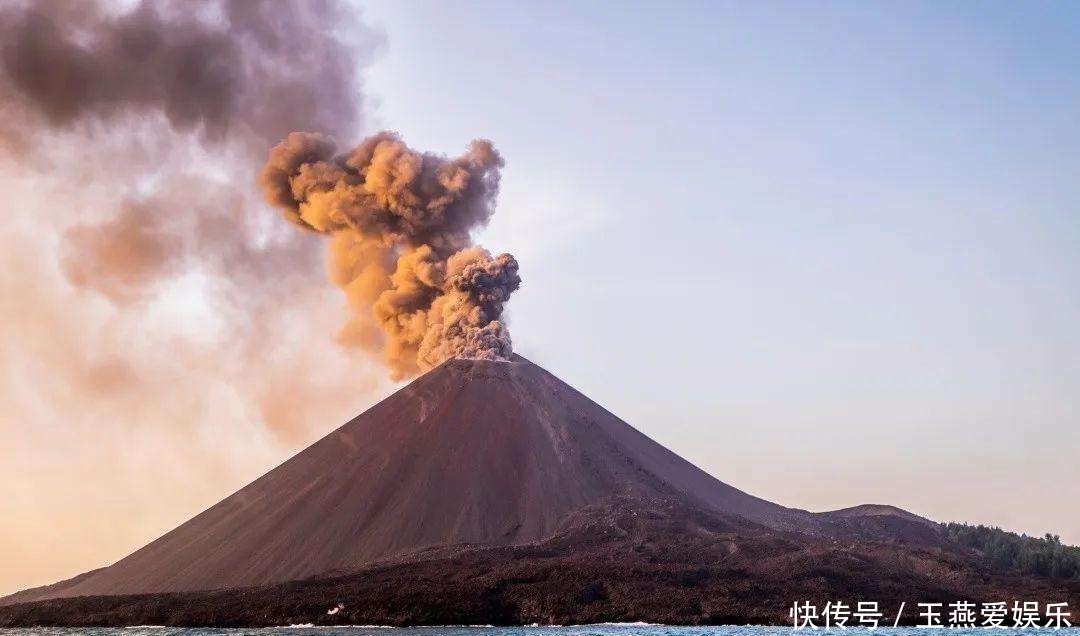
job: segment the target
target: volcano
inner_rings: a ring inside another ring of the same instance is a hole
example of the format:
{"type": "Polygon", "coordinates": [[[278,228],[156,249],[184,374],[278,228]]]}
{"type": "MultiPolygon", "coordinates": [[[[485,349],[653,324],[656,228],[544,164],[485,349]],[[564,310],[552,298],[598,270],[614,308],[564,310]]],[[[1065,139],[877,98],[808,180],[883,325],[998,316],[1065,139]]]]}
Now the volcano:
{"type": "Polygon", "coordinates": [[[39,592],[29,598],[201,590],[256,585],[352,571],[370,564],[448,547],[529,544],[550,536],[574,512],[620,495],[647,502],[662,497],[684,497],[689,504],[735,514],[770,526],[792,528],[812,526],[811,515],[764,501],[724,484],[664,448],[538,366],[517,355],[509,362],[451,359],[193,519],[113,565],[39,592]]]}
{"type": "Polygon", "coordinates": [[[768,621],[791,604],[785,593],[864,592],[869,587],[896,596],[898,587],[920,590],[933,597],[969,595],[979,571],[962,551],[945,546],[937,524],[891,506],[863,506],[827,513],[813,513],[768,502],[725,484],[661,446],[535,364],[517,355],[508,361],[450,359],[221,502],[115,564],[48,586],[27,590],[1,600],[10,623],[72,624],[92,610],[100,623],[249,624],[338,620],[367,623],[500,622],[578,619],[577,610],[529,614],[530,597],[512,600],[522,580],[540,584],[536,595],[568,588],[564,606],[584,608],[590,618],[695,622],[718,616],[768,621]],[[645,595],[655,595],[674,580],[685,597],[681,576],[691,576],[691,588],[705,595],[710,585],[751,584],[758,592],[711,608],[693,604],[642,617],[645,595]],[[801,569],[823,570],[800,587],[786,576],[801,569]],[[324,605],[348,598],[345,611],[327,615],[324,605]],[[425,601],[407,596],[426,589],[425,601]],[[776,598],[772,607],[759,606],[762,600],[776,598]],[[759,604],[749,611],[748,598],[758,598],[759,604]],[[498,601],[475,603],[496,593],[498,601]],[[614,591],[629,583],[641,589],[614,591]],[[626,610],[612,609],[621,598],[626,610]]]}

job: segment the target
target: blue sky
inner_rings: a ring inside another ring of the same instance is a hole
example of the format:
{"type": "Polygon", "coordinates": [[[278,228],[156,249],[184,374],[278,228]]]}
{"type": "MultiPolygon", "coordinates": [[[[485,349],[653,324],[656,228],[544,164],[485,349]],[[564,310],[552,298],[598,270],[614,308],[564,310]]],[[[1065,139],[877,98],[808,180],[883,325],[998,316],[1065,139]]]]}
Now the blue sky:
{"type": "Polygon", "coordinates": [[[491,138],[507,159],[499,213],[479,238],[489,249],[517,254],[525,283],[509,306],[516,348],[658,440],[728,483],[788,505],[820,510],[867,502],[893,503],[933,518],[989,522],[1080,542],[1080,468],[1075,464],[1080,435],[1080,8],[1066,3],[498,3],[394,2],[364,3],[365,20],[385,33],[386,43],[366,73],[371,128],[396,128],[412,146],[457,154],[474,136],[491,138]]]}

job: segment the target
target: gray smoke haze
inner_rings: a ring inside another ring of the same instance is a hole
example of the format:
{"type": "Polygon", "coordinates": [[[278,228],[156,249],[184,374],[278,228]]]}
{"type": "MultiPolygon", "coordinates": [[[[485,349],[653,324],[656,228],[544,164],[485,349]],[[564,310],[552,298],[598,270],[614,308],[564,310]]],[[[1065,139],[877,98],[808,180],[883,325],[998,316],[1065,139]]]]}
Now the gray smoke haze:
{"type": "Polygon", "coordinates": [[[474,140],[463,155],[453,158],[411,150],[395,133],[385,132],[368,137],[354,149],[338,155],[332,138],[318,133],[292,133],[271,151],[261,179],[267,201],[283,210],[285,217],[301,228],[331,236],[331,280],[345,291],[353,317],[342,333],[342,342],[382,351],[395,379],[434,367],[450,357],[508,359],[512,352],[509,334],[501,318],[505,301],[520,284],[517,261],[508,253],[493,257],[485,250],[471,245],[471,232],[487,223],[493,213],[503,160],[488,140],[474,140]]]}
{"type": "MultiPolygon", "coordinates": [[[[134,343],[168,347],[191,368],[206,367],[208,380],[232,387],[239,411],[250,411],[286,441],[304,433],[319,408],[301,406],[320,394],[325,404],[355,404],[355,395],[374,384],[359,367],[300,339],[295,328],[300,312],[324,312],[328,297],[315,287],[323,272],[324,244],[315,236],[298,233],[266,213],[254,181],[269,148],[292,130],[307,129],[355,139],[362,131],[363,102],[358,72],[382,41],[357,19],[355,9],[330,0],[287,2],[260,0],[147,1],[134,3],[46,1],[0,3],[0,157],[8,192],[20,190],[23,201],[8,201],[5,248],[33,259],[27,249],[36,249],[36,280],[8,271],[2,283],[17,297],[63,299],[65,311],[40,317],[39,321],[84,323],[132,335],[133,326],[169,321],[162,308],[198,307],[200,323],[176,316],[172,330],[199,343],[181,347],[165,332],[157,343],[134,337],[111,352],[100,352],[90,340],[66,344],[70,358],[93,357],[92,368],[129,369],[124,383],[108,383],[116,396],[153,376],[157,369],[140,367],[136,357],[153,358],[134,343]],[[265,372],[258,377],[243,370],[261,366],[265,372]],[[321,358],[326,371],[312,370],[321,358]]],[[[107,402],[99,381],[87,376],[68,392],[107,402]]],[[[194,408],[199,401],[178,393],[194,408]]],[[[14,353],[0,363],[17,364],[14,353]]]]}
{"type": "Polygon", "coordinates": [[[286,3],[266,0],[182,1],[141,2],[128,12],[116,13],[95,2],[43,1],[0,9],[0,55],[7,98],[18,102],[24,111],[39,116],[47,127],[70,127],[90,119],[113,121],[160,112],[176,131],[194,131],[209,141],[219,141],[231,135],[250,134],[263,141],[275,141],[299,126],[334,134],[352,133],[359,116],[358,88],[355,78],[356,50],[334,35],[354,21],[336,3],[325,0],[286,3]]]}
{"type": "MultiPolygon", "coordinates": [[[[318,261],[318,244],[281,234],[269,239],[276,249],[249,249],[254,244],[266,244],[268,230],[235,194],[235,181],[259,165],[267,147],[300,126],[332,134],[357,134],[361,108],[356,71],[363,49],[348,43],[372,40],[337,3],[324,0],[285,3],[262,0],[143,2],[122,14],[94,2],[37,2],[0,9],[0,112],[6,115],[0,140],[28,159],[48,154],[56,132],[74,132],[88,137],[87,153],[97,160],[110,144],[114,171],[61,177],[111,183],[123,198],[112,218],[82,222],[66,235],[63,258],[71,283],[104,293],[117,302],[143,298],[159,281],[180,275],[193,261],[237,268],[219,274],[242,279],[247,269],[298,269],[289,259],[300,258],[309,265],[318,261]],[[189,167],[205,161],[190,149],[192,141],[210,154],[229,155],[236,169],[229,175],[216,166],[189,167]],[[139,180],[153,180],[155,191],[170,190],[168,195],[142,193],[139,180]]],[[[245,289],[259,288],[261,280],[246,280],[245,289]]]]}

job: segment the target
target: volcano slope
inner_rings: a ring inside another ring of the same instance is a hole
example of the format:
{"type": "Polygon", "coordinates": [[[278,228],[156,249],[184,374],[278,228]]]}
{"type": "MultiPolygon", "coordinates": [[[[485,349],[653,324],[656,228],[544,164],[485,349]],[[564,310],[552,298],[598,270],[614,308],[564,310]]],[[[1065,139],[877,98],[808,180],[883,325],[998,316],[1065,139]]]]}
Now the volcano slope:
{"type": "Polygon", "coordinates": [[[885,605],[935,600],[1077,600],[1078,586],[991,575],[981,569],[974,555],[945,541],[936,524],[890,506],[863,506],[819,515],[766,502],[717,480],[643,435],[533,363],[517,356],[510,362],[451,359],[213,507],[117,563],[50,586],[28,590],[0,600],[0,624],[118,625],[125,624],[264,625],[299,623],[403,624],[581,622],[628,620],[677,623],[720,622],[782,622],[794,600],[878,600],[885,605]]]}

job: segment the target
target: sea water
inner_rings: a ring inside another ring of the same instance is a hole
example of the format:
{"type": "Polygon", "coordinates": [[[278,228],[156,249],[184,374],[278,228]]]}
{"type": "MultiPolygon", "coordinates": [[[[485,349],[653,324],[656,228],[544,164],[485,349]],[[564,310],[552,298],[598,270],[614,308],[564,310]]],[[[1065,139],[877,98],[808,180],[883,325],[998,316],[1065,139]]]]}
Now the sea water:
{"type": "Polygon", "coordinates": [[[34,628],[0,629],[0,636],[316,636],[329,635],[352,636],[478,636],[1080,636],[1080,627],[1049,629],[1000,630],[979,628],[967,629],[880,628],[872,631],[863,628],[840,630],[808,629],[794,630],[790,627],[743,627],[737,626],[681,627],[640,624],[601,624],[580,626],[498,627],[477,626],[453,627],[399,628],[374,626],[316,627],[295,626],[274,628],[239,628],[235,629],[159,627],[151,626],[120,628],[34,628]]]}

